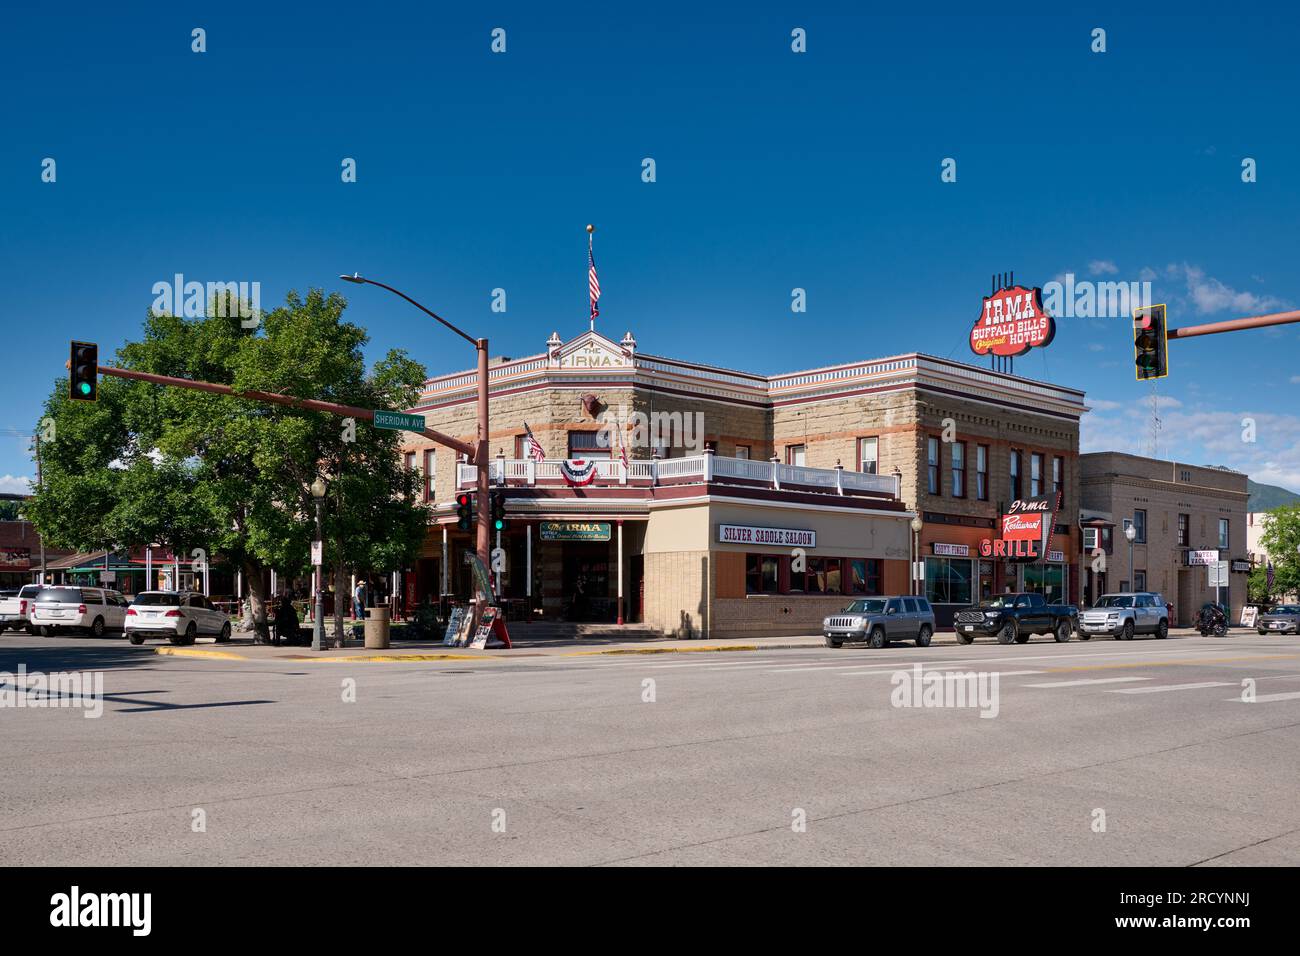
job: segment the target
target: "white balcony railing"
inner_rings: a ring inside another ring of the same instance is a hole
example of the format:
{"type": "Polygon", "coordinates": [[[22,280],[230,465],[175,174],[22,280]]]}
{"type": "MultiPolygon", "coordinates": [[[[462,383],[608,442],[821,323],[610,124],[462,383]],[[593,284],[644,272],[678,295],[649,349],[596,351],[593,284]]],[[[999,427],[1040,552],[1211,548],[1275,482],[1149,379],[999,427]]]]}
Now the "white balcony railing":
{"type": "MultiPolygon", "coordinates": [[[[771,462],[723,457],[707,453],[690,457],[628,461],[626,469],[619,458],[596,460],[595,486],[645,486],[663,483],[720,482],[754,483],[778,489],[786,488],[818,491],[831,494],[863,494],[882,495],[897,499],[901,493],[896,476],[867,474],[838,468],[828,469],[789,465],[771,462]]],[[[490,476],[494,484],[521,485],[564,484],[560,460],[498,459],[491,461],[490,476]]],[[[472,464],[458,463],[458,487],[473,487],[478,470],[472,464]]]]}

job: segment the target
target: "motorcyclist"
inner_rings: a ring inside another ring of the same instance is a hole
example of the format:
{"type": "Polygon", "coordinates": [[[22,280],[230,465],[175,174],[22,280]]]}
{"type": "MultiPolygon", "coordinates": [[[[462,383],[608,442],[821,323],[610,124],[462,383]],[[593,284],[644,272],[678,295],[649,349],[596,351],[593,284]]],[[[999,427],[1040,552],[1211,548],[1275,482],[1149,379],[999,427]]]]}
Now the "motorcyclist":
{"type": "Polygon", "coordinates": [[[1221,604],[1213,602],[1208,602],[1201,607],[1198,622],[1198,628],[1202,636],[1207,636],[1212,633],[1218,636],[1226,636],[1228,629],[1228,619],[1226,611],[1221,604]]]}

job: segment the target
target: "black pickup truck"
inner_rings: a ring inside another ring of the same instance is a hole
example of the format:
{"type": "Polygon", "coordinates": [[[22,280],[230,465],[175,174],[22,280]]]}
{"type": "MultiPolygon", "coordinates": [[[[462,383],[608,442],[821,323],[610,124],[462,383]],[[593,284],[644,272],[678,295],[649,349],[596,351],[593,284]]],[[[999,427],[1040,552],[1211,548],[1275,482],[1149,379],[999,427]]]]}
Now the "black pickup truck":
{"type": "Polygon", "coordinates": [[[1057,642],[1065,642],[1071,639],[1077,627],[1078,609],[1073,605],[1059,604],[1047,604],[1041,593],[1009,593],[983,600],[977,605],[959,610],[954,617],[954,627],[959,644],[970,644],[977,635],[996,636],[1000,644],[1026,643],[1033,634],[1052,634],[1057,642]]]}

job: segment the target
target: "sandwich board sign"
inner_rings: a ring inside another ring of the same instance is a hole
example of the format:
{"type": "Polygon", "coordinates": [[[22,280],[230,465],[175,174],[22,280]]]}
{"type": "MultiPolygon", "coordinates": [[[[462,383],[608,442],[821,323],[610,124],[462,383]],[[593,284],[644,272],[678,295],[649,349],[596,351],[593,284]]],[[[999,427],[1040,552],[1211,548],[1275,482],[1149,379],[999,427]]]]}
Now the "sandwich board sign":
{"type": "Polygon", "coordinates": [[[457,646],[458,637],[465,619],[468,613],[468,608],[462,606],[452,607],[443,641],[443,646],[457,646]]]}
{"type": "Polygon", "coordinates": [[[489,607],[484,610],[479,625],[473,640],[469,645],[472,649],[484,649],[489,638],[492,634],[497,620],[498,609],[494,607],[489,607]]]}

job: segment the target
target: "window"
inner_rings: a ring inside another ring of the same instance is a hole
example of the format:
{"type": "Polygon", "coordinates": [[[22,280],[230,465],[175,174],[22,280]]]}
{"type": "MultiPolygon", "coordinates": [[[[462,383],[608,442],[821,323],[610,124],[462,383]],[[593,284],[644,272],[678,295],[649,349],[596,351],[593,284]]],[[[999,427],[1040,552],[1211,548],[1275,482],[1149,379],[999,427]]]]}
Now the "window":
{"type": "MultiPolygon", "coordinates": [[[[1143,570],[1134,570],[1134,591],[1146,591],[1146,572],[1143,570]]],[[[1144,604],[1143,606],[1148,606],[1144,604]]]]}
{"type": "Polygon", "coordinates": [[[751,456],[751,446],[745,445],[737,445],[735,451],[735,458],[743,460],[749,460],[751,456]]]}
{"type": "Polygon", "coordinates": [[[903,601],[906,613],[918,613],[919,609],[917,600],[913,598],[905,598],[903,601]]]}
{"type": "MultiPolygon", "coordinates": [[[[815,558],[807,558],[807,571],[803,575],[803,589],[806,593],[841,594],[841,559],[815,558]]],[[[791,571],[792,587],[796,572],[791,571]]]]}
{"type": "Polygon", "coordinates": [[[1031,497],[1037,497],[1043,494],[1043,476],[1044,456],[1040,453],[1033,453],[1031,456],[1031,469],[1030,492],[1031,497]]]}
{"type": "Polygon", "coordinates": [[[1012,450],[1010,453],[1010,464],[1009,471],[1011,488],[1010,492],[1012,500],[1018,500],[1022,498],[1021,471],[1021,460],[1022,452],[1018,450],[1012,450]]]}
{"type": "Polygon", "coordinates": [[[1136,533],[1134,540],[1134,544],[1143,544],[1147,543],[1147,514],[1145,510],[1135,508],[1133,522],[1136,533]]]}
{"type": "Polygon", "coordinates": [[[927,458],[928,494],[937,495],[941,494],[939,470],[940,466],[940,446],[938,437],[928,437],[927,442],[927,458]]]}
{"type": "Polygon", "coordinates": [[[786,464],[794,466],[804,466],[806,458],[806,447],[802,444],[798,445],[791,445],[786,447],[786,464]]]}
{"type": "Polygon", "coordinates": [[[1054,493],[1063,493],[1064,458],[1057,456],[1053,458],[1052,481],[1052,489],[1054,493]]]}
{"type": "Polygon", "coordinates": [[[958,441],[952,444],[950,452],[951,460],[951,493],[954,498],[964,498],[966,494],[965,452],[967,443],[958,441]]]}
{"type": "Polygon", "coordinates": [[[881,586],[881,564],[879,560],[873,559],[851,559],[849,563],[849,594],[879,595],[882,593],[881,586]]]}
{"type": "Polygon", "coordinates": [[[436,493],[435,483],[436,475],[436,449],[427,449],[424,454],[424,501],[434,501],[436,493]]]}
{"type": "Polygon", "coordinates": [[[967,605],[971,603],[971,583],[972,561],[968,559],[958,559],[926,556],[925,561],[925,576],[926,596],[931,603],[967,605]]]}
{"type": "Polygon", "coordinates": [[[407,471],[413,471],[416,466],[416,453],[413,451],[404,452],[404,465],[407,471]]]}
{"type": "Polygon", "coordinates": [[[1218,523],[1218,546],[1221,550],[1229,548],[1229,519],[1221,518],[1218,523]]]}
{"type": "Polygon", "coordinates": [[[878,474],[878,439],[874,437],[858,439],[860,471],[869,474],[878,474]]]}
{"type": "Polygon", "coordinates": [[[779,589],[779,557],[770,555],[748,554],[746,558],[746,590],[748,594],[776,593],[779,589]]]}
{"type": "Polygon", "coordinates": [[[978,500],[987,501],[989,497],[988,474],[989,446],[985,445],[977,445],[976,472],[977,485],[976,492],[978,500]]]}
{"type": "Polygon", "coordinates": [[[568,458],[597,459],[610,459],[612,450],[606,445],[601,445],[602,432],[588,432],[570,431],[568,435],[568,458]]]}
{"type": "Polygon", "coordinates": [[[1189,547],[1189,532],[1190,516],[1181,512],[1178,516],[1177,537],[1178,546],[1185,547],[1189,547]]]}

